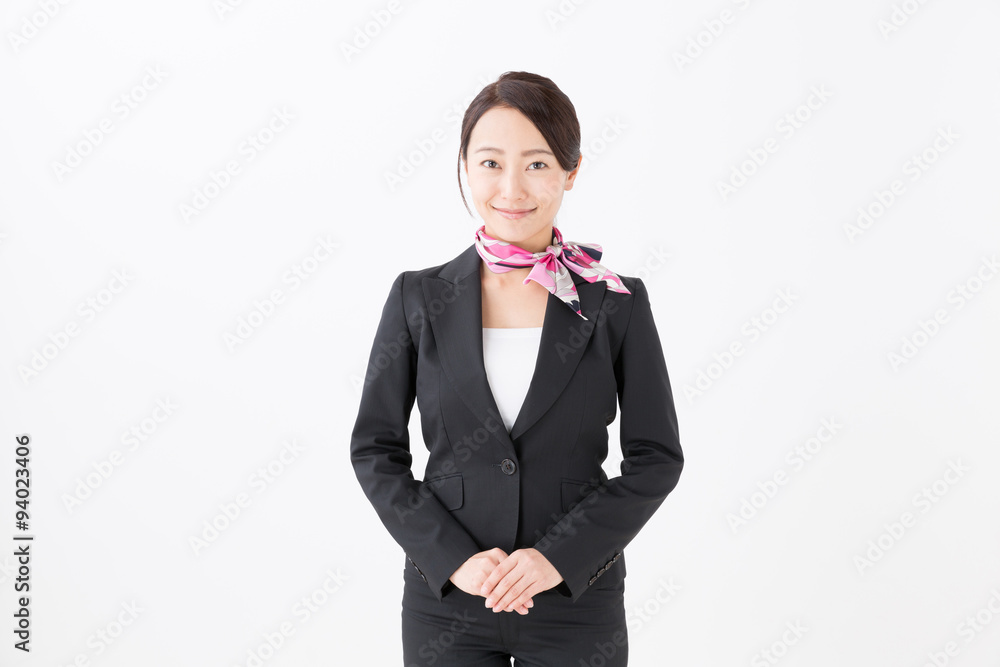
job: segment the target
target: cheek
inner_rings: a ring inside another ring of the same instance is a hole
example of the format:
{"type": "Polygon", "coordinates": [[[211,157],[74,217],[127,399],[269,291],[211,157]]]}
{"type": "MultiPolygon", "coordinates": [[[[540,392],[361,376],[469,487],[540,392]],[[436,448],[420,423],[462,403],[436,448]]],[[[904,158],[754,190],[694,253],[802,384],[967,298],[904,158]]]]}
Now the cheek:
{"type": "Polygon", "coordinates": [[[539,186],[539,191],[544,194],[546,198],[551,200],[558,198],[563,190],[563,183],[561,178],[549,178],[540,181],[539,186]]]}
{"type": "Polygon", "coordinates": [[[480,179],[470,178],[468,182],[470,190],[474,199],[479,200],[484,197],[487,189],[486,184],[480,179]]]}
{"type": "Polygon", "coordinates": [[[484,193],[491,191],[494,187],[494,179],[485,174],[479,173],[468,175],[467,179],[470,189],[474,192],[484,193]]]}

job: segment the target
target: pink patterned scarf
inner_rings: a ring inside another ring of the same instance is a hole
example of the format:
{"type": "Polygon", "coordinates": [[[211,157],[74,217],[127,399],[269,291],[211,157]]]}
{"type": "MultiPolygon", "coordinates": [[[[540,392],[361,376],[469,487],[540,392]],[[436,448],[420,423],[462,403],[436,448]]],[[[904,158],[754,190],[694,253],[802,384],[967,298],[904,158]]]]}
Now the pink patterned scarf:
{"type": "Polygon", "coordinates": [[[619,293],[630,294],[629,290],[624,286],[619,276],[599,263],[603,253],[602,245],[563,241],[560,231],[553,225],[554,242],[541,252],[531,253],[511,243],[494,238],[486,234],[484,224],[476,231],[476,249],[490,270],[495,273],[504,273],[517,268],[533,267],[523,282],[527,284],[529,280],[534,280],[563,301],[583,319],[587,319],[580,310],[577,290],[567,268],[580,275],[589,282],[607,281],[607,288],[619,293]]]}

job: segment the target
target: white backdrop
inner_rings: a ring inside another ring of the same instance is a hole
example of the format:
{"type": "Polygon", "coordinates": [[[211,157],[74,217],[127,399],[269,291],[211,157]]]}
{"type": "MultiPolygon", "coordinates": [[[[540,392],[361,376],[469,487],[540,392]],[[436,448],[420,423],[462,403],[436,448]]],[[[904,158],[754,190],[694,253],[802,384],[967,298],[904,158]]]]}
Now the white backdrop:
{"type": "MultiPolygon", "coordinates": [[[[402,551],[383,528],[353,475],[348,448],[370,345],[390,283],[400,271],[442,264],[468,246],[479,223],[462,206],[455,172],[460,118],[472,96],[507,69],[550,76],[574,102],[583,128],[586,162],[556,221],[567,240],[601,243],[609,269],[645,279],[673,385],[686,463],[679,485],[627,550],[630,665],[993,666],[1000,664],[1000,505],[998,424],[1000,63],[996,2],[724,0],[679,3],[512,0],[493,4],[400,0],[329,4],[248,0],[157,3],[15,0],[0,9],[0,170],[0,439],[0,601],[3,665],[399,665],[402,551]],[[18,539],[30,534],[30,654],[14,649],[18,539]],[[30,517],[25,531],[15,526],[17,436],[30,436],[30,517]]],[[[426,461],[415,408],[411,427],[418,478],[426,461]]],[[[617,421],[607,471],[618,475],[617,421]]]]}

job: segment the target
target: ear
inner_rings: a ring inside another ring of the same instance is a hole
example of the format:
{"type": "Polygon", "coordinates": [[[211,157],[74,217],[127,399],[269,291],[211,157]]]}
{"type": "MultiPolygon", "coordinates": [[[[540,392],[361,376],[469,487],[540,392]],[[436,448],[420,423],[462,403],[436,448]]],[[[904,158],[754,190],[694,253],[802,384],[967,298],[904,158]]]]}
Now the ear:
{"type": "Polygon", "coordinates": [[[568,174],[564,188],[567,191],[571,190],[575,182],[575,179],[578,174],[582,164],[583,157],[582,153],[579,158],[575,167],[568,174]]]}

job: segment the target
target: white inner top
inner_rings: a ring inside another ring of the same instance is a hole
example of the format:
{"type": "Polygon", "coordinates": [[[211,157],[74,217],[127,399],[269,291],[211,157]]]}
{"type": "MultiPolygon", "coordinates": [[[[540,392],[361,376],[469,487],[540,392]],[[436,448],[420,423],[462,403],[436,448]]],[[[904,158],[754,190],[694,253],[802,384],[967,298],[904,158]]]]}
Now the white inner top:
{"type": "Polygon", "coordinates": [[[484,360],[487,376],[494,398],[506,428],[509,432],[521,408],[534,372],[541,334],[543,327],[509,328],[491,328],[483,327],[483,338],[484,360]]]}

